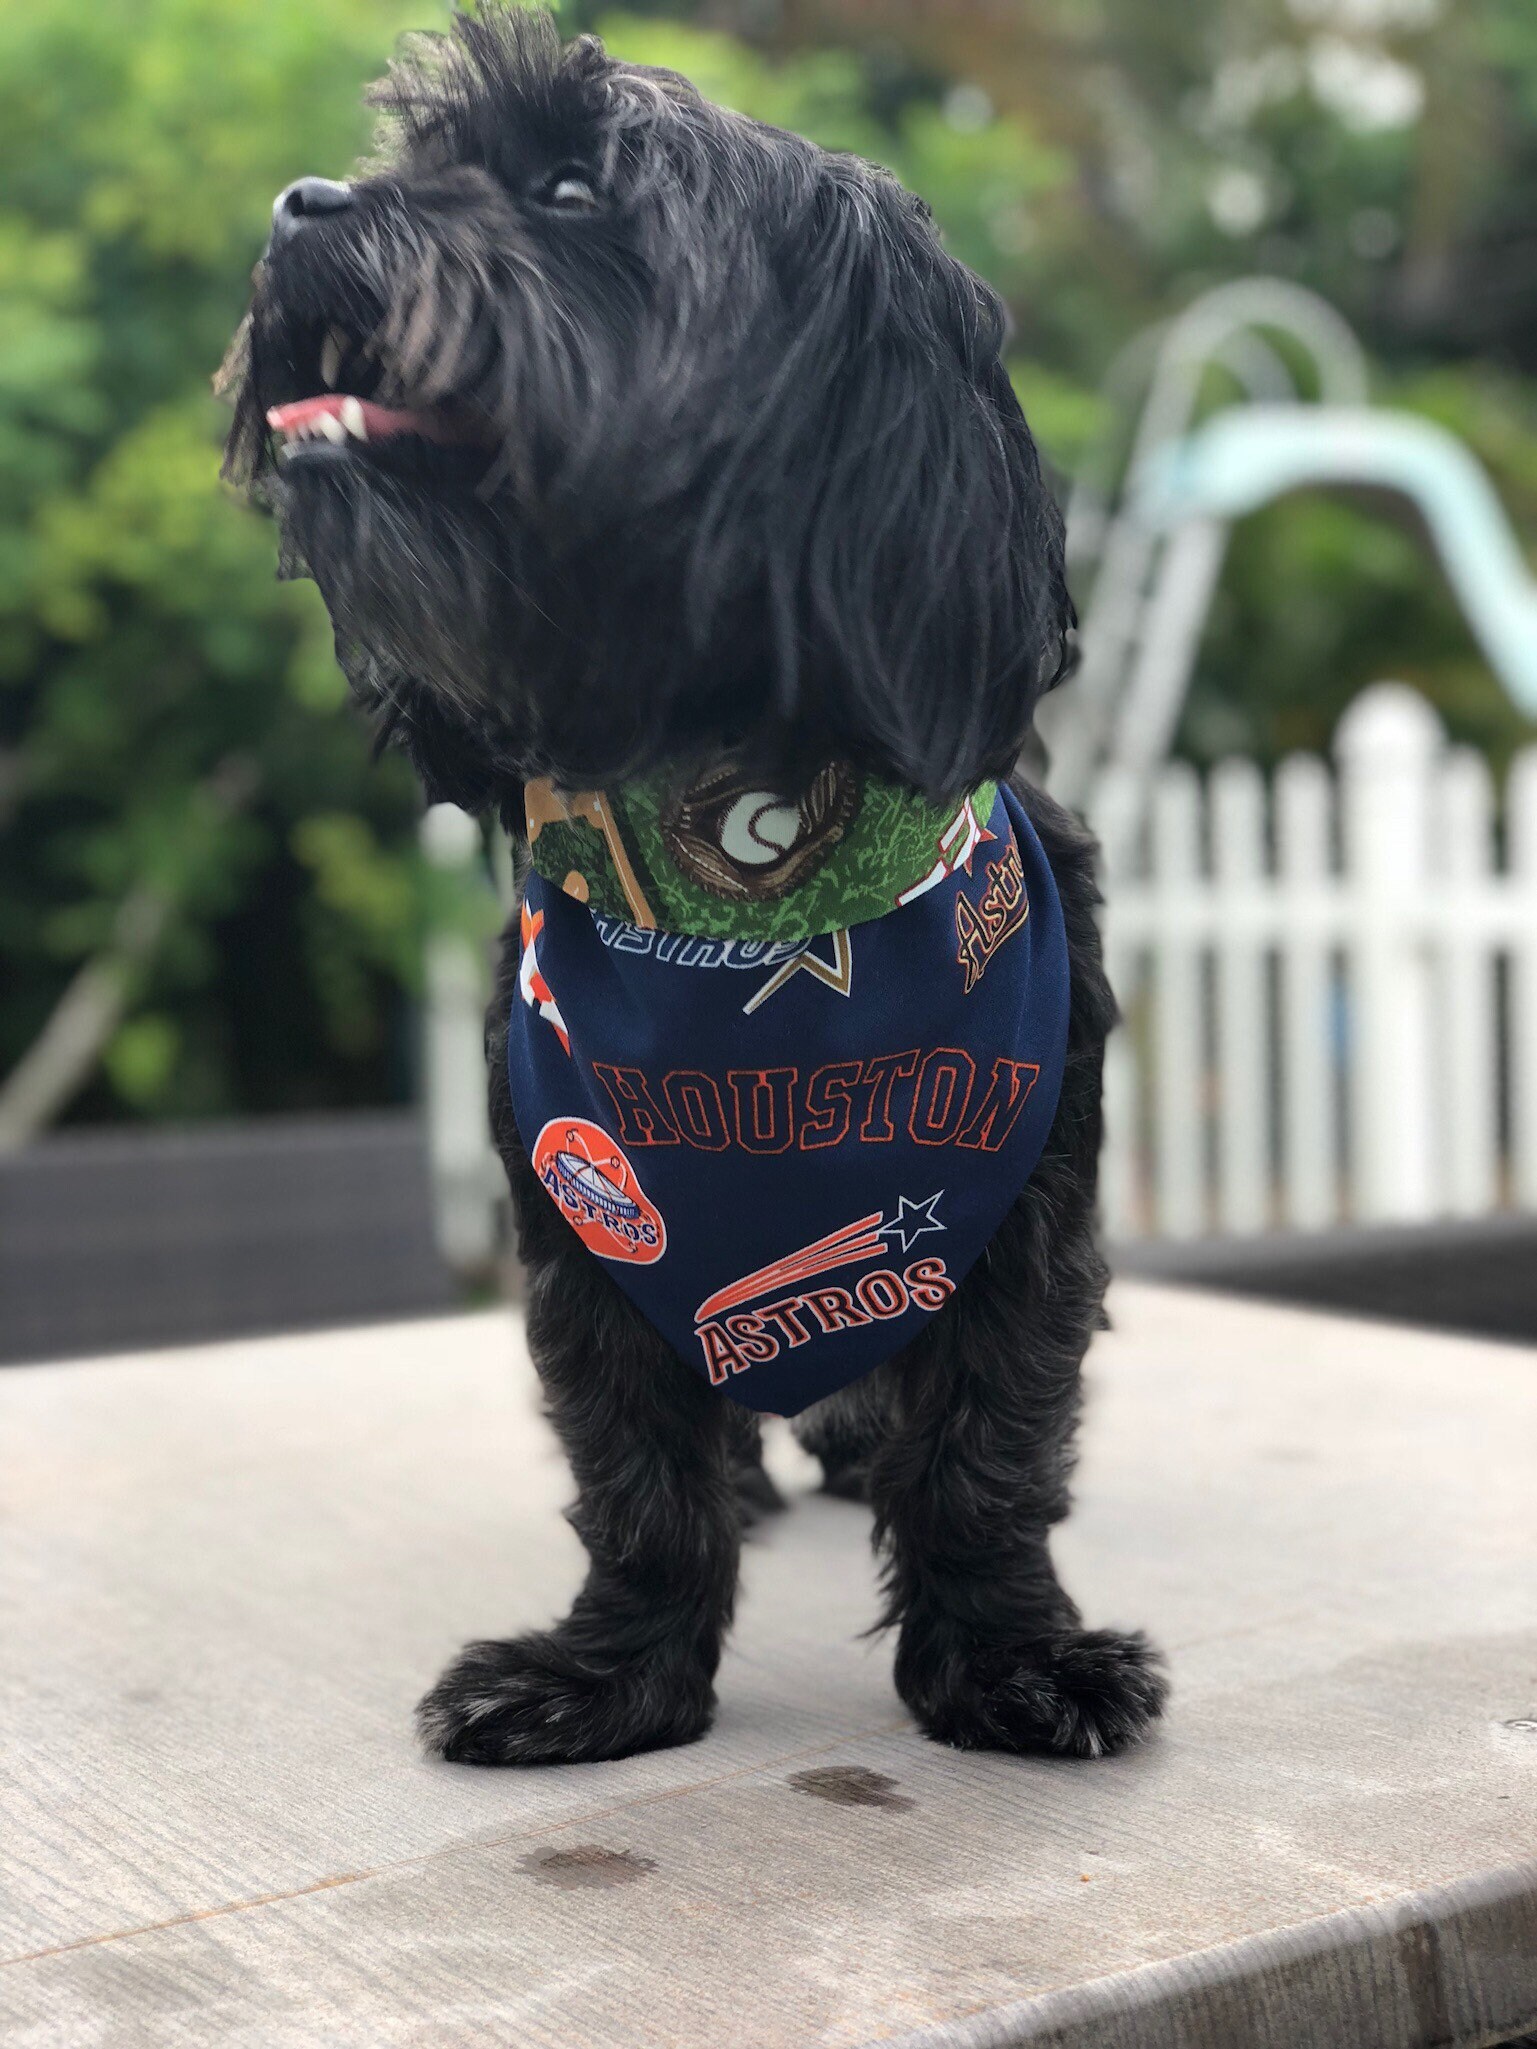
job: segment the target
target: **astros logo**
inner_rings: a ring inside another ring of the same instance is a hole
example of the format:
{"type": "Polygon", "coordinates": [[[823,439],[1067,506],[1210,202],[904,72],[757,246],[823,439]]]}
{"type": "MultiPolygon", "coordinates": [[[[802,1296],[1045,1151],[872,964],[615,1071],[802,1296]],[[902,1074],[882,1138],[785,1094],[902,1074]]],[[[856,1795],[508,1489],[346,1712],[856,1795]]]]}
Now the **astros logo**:
{"type": "Polygon", "coordinates": [[[544,1124],[532,1150],[532,1166],[568,1222],[589,1249],[601,1257],[636,1264],[654,1263],[666,1251],[667,1237],[663,1216],[645,1195],[627,1159],[601,1127],[583,1118],[556,1118],[544,1124]]]}
{"type": "Polygon", "coordinates": [[[695,1312],[696,1333],[712,1385],[805,1344],[814,1336],[833,1334],[902,1316],[913,1306],[929,1314],[939,1309],[956,1288],[942,1256],[910,1258],[914,1242],[930,1232],[944,1233],[949,1227],[934,1213],[945,1192],[940,1189],[921,1202],[902,1195],[890,1221],[878,1210],[778,1259],[707,1296],[695,1312]],[[853,1287],[805,1288],[804,1282],[842,1267],[865,1264],[893,1250],[887,1241],[900,1242],[903,1265],[869,1269],[853,1287]],[[748,1313],[726,1314],[756,1299],[758,1307],[748,1313]],[[777,1301],[758,1299],[776,1293],[777,1301]]]}

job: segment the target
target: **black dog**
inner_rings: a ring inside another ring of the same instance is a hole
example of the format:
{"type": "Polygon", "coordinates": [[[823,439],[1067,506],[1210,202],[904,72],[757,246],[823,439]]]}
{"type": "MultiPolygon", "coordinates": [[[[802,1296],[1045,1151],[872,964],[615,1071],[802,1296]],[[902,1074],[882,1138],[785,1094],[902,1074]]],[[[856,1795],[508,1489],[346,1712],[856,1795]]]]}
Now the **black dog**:
{"type": "MultiPolygon", "coordinates": [[[[525,785],[601,791],[669,766],[732,758],[766,790],[795,790],[831,759],[946,802],[1013,771],[1039,695],[1063,673],[1071,623],[1058,516],[1000,358],[1005,318],[993,292],[943,251],[925,208],[882,171],[713,107],[676,76],[614,61],[589,37],[563,48],[546,18],[490,9],[415,47],[382,87],[384,154],[351,186],[306,178],[280,196],[250,315],[226,368],[236,407],[227,467],[277,506],[288,566],[319,581],[355,695],[414,762],[429,793],[525,833],[525,785]]],[[[1139,1736],[1163,1704],[1157,1657],[1140,1636],[1084,1630],[1047,1553],[1049,1528],[1065,1514],[1082,1356],[1100,1317],[1105,1274],[1093,1233],[1102,1044],[1114,1014],[1096,942],[1092,848],[1075,820],[1016,782],[1057,881],[1072,968],[1066,1070],[1045,1153],[990,1245],[920,1338],[797,1426],[836,1487],[873,1503],[901,1695],[928,1733],[960,1746],[1100,1755],[1139,1736]]],[[[424,1740],[447,1758],[493,1764],[603,1759],[700,1736],[737,1581],[742,1483],[763,1493],[755,1422],[686,1367],[580,1242],[533,1173],[513,1116],[503,1049],[519,964],[513,931],[491,1020],[492,1116],[516,1202],[530,1292],[529,1341],[580,1490],[573,1518],[592,1565],[570,1617],[552,1632],[470,1646],[421,1704],[424,1740]]]]}

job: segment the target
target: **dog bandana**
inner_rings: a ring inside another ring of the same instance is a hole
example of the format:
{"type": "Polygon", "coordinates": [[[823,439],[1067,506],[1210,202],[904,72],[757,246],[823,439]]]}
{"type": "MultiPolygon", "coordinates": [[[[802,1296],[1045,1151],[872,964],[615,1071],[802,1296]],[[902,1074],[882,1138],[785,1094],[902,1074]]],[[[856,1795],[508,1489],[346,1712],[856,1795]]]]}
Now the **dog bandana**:
{"type": "Polygon", "coordinates": [[[512,1108],[537,1174],[569,1225],[679,1354],[729,1396],[755,1410],[790,1415],[864,1374],[915,1337],[983,1251],[1039,1160],[1061,1088],[1068,1009],[1068,961],[1060,903],[1040,842],[1012,791],[988,784],[947,810],[833,764],[788,803],[722,767],[680,793],[661,783],[564,796],[539,783],[526,790],[531,860],[508,1045],[512,1108]]]}

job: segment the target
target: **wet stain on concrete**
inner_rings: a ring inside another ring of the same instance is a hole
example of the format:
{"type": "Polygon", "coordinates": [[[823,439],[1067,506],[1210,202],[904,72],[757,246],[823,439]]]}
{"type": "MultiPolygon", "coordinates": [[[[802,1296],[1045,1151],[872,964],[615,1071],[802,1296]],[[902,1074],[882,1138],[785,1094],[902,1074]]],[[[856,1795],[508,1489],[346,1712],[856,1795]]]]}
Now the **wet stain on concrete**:
{"type": "Polygon", "coordinates": [[[657,1870],[655,1861],[626,1850],[614,1850],[596,1845],[575,1845],[568,1848],[543,1848],[520,1858],[520,1868],[537,1881],[564,1890],[603,1889],[629,1884],[657,1870]]]}
{"type": "Polygon", "coordinates": [[[897,1790],[898,1782],[880,1773],[859,1766],[829,1766],[805,1770],[791,1775],[786,1783],[794,1790],[841,1806],[882,1808],[891,1811],[913,1810],[917,1802],[897,1790]]]}

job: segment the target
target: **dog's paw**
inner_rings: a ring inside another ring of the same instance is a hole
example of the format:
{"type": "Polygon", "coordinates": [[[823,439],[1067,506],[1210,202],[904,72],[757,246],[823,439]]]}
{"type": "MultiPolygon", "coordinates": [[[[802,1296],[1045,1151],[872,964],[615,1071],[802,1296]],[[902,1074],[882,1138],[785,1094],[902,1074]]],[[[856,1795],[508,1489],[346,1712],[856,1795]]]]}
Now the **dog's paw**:
{"type": "Polygon", "coordinates": [[[418,1705],[417,1726],[425,1749],[449,1761],[487,1765],[559,1764],[619,1758],[645,1750],[693,1742],[707,1730],[713,1715],[714,1695],[708,1674],[674,1654],[628,1658],[573,1644],[558,1630],[512,1640],[480,1642],[467,1646],[418,1705]]]}
{"type": "Polygon", "coordinates": [[[1114,1753],[1141,1739],[1163,1709],[1167,1688],[1161,1656],[1141,1633],[1066,1630],[1027,1644],[950,1652],[925,1673],[899,1657],[898,1688],[929,1736],[960,1748],[1049,1753],[1091,1759],[1114,1753]]]}

